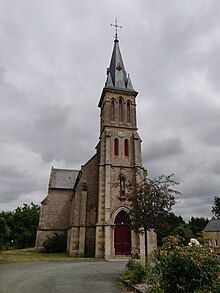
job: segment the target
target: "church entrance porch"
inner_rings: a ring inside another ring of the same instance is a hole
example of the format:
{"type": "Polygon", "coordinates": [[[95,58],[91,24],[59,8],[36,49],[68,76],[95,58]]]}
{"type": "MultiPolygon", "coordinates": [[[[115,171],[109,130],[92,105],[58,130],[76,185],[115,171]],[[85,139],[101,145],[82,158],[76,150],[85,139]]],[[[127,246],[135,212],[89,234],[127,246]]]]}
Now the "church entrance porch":
{"type": "Polygon", "coordinates": [[[115,220],[114,239],[115,256],[123,255],[126,256],[130,256],[131,254],[131,231],[129,223],[128,225],[127,216],[128,216],[126,212],[124,211],[120,211],[116,217],[115,220]]]}

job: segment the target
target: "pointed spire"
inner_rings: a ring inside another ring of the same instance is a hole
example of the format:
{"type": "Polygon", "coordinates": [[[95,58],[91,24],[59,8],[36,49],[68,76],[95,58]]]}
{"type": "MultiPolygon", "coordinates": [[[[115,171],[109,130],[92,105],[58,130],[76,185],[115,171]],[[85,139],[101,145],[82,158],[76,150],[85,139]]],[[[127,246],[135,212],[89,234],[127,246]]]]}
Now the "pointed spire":
{"type": "Polygon", "coordinates": [[[107,78],[105,86],[108,87],[113,87],[113,84],[112,79],[110,74],[106,73],[108,74],[107,77],[107,78]]]}
{"type": "Polygon", "coordinates": [[[127,89],[132,90],[134,90],[131,80],[129,75],[128,73],[127,85],[127,89]]]}
{"type": "Polygon", "coordinates": [[[125,90],[134,91],[129,75],[127,77],[127,75],[123,62],[119,46],[119,41],[116,33],[115,37],[113,51],[110,63],[110,65],[107,71],[107,79],[105,85],[105,87],[109,87],[114,88],[125,90]]]}

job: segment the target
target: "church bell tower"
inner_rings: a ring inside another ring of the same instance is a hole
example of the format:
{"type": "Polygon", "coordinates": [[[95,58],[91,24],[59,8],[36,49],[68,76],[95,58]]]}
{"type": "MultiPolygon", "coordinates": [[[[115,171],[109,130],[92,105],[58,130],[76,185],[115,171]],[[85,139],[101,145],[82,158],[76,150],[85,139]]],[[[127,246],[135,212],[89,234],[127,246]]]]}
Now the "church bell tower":
{"type": "Polygon", "coordinates": [[[107,70],[107,78],[98,105],[101,111],[100,116],[100,140],[98,145],[99,159],[99,176],[98,199],[98,211],[96,229],[96,257],[105,257],[106,259],[123,255],[129,256],[132,250],[136,250],[140,245],[139,236],[131,230],[125,216],[129,212],[130,206],[128,199],[128,186],[142,180],[146,175],[146,171],[142,165],[141,146],[141,140],[137,131],[136,106],[136,99],[138,92],[134,90],[130,77],[126,72],[119,46],[119,42],[117,34],[117,22],[116,24],[116,32],[113,50],[110,62],[110,66],[107,70]]]}

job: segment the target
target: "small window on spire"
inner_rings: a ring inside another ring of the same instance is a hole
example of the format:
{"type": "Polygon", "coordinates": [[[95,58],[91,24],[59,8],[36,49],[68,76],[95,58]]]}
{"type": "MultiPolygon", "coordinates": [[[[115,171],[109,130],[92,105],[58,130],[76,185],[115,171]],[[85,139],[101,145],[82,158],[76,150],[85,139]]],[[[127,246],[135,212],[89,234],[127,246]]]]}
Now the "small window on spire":
{"type": "Polygon", "coordinates": [[[115,121],[115,103],[113,99],[111,102],[111,121],[115,121]]]}
{"type": "Polygon", "coordinates": [[[118,138],[115,138],[114,141],[114,155],[117,156],[119,155],[119,143],[118,138]]]}
{"type": "Polygon", "coordinates": [[[123,102],[121,98],[119,100],[119,122],[123,122],[123,102]]]}
{"type": "Polygon", "coordinates": [[[131,105],[129,101],[127,103],[127,122],[130,123],[131,123],[131,105]]]}
{"type": "Polygon", "coordinates": [[[124,154],[125,156],[129,156],[129,146],[128,139],[125,139],[124,142],[124,154]]]}

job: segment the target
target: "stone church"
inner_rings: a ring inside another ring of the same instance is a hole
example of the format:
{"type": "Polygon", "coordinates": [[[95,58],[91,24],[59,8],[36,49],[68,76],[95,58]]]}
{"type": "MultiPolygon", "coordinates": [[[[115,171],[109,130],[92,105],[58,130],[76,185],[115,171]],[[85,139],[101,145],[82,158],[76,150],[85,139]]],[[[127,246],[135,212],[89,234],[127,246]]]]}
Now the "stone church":
{"type": "MultiPolygon", "coordinates": [[[[130,256],[132,252],[138,252],[144,256],[144,237],[131,230],[126,218],[130,207],[127,197],[128,189],[128,184],[134,184],[146,177],[147,173],[142,164],[141,147],[141,139],[137,133],[136,99],[138,92],[134,90],[131,80],[125,69],[119,46],[119,42],[116,31],[113,50],[107,74],[107,78],[98,103],[100,110],[100,134],[95,155],[82,166],[80,170],[69,170],[52,168],[49,181],[48,194],[41,204],[40,220],[36,240],[36,251],[42,251],[44,240],[56,233],[64,233],[67,238],[67,252],[72,256],[93,256],[99,258],[111,259],[123,256],[130,256]]],[[[155,246],[155,237],[151,236],[148,240],[153,243],[151,247],[155,246]]]]}

